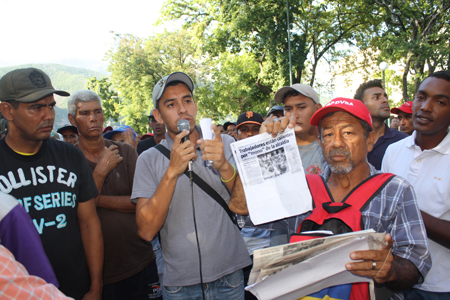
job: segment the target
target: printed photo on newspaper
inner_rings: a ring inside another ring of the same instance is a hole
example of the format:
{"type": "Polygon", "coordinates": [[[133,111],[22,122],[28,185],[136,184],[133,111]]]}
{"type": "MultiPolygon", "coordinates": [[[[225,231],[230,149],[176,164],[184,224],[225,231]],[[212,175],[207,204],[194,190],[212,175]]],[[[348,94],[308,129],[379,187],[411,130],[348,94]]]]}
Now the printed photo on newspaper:
{"type": "Polygon", "coordinates": [[[304,213],[312,209],[312,200],[305,176],[293,129],[289,129],[275,138],[265,133],[249,138],[231,144],[232,150],[244,189],[250,216],[254,224],[261,224],[304,213]]]}

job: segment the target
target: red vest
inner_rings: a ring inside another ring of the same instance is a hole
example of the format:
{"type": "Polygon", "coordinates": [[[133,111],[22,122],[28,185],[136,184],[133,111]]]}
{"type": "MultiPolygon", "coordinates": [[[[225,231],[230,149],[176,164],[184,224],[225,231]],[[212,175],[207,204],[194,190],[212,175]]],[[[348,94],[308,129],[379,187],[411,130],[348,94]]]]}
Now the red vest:
{"type": "MultiPolygon", "coordinates": [[[[302,232],[309,231],[325,230],[332,231],[333,235],[351,232],[359,231],[364,227],[362,223],[361,213],[375,196],[379,193],[395,175],[388,173],[380,173],[369,177],[358,185],[347,195],[343,201],[339,203],[332,201],[331,194],[321,176],[317,175],[306,175],[307,181],[312,195],[314,208],[312,213],[301,223],[296,233],[291,236],[290,243],[327,236],[323,234],[302,234],[302,232]]],[[[367,283],[353,283],[349,300],[356,300],[369,299],[369,291],[367,283]]]]}

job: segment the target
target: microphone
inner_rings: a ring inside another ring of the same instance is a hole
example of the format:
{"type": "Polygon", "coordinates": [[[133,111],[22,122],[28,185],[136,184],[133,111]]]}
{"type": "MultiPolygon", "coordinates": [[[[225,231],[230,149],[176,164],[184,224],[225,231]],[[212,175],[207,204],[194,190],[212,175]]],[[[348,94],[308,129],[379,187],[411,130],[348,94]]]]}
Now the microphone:
{"type": "MultiPolygon", "coordinates": [[[[181,119],[177,124],[177,128],[181,134],[182,131],[190,131],[190,126],[189,121],[185,119],[181,119]]],[[[184,137],[181,139],[181,143],[184,143],[185,141],[190,139],[188,133],[188,135],[184,137]]],[[[192,172],[192,160],[190,160],[188,166],[188,171],[192,172]]]]}
{"type": "MultiPolygon", "coordinates": [[[[177,124],[177,128],[181,134],[182,131],[190,131],[190,126],[189,121],[188,121],[185,119],[181,119],[177,124]]],[[[189,140],[189,134],[181,139],[181,143],[183,143],[187,140],[189,140]]]]}

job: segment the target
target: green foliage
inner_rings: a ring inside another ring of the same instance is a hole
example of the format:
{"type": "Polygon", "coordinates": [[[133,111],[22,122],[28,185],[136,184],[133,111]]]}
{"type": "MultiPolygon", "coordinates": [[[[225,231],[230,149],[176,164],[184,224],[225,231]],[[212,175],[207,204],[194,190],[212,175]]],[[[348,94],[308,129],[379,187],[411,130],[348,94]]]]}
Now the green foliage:
{"type": "MultiPolygon", "coordinates": [[[[201,56],[198,41],[186,30],[167,32],[144,39],[140,39],[131,35],[116,35],[116,46],[110,50],[107,56],[110,61],[111,82],[103,81],[105,95],[102,99],[111,98],[106,92],[111,92],[111,86],[119,93],[120,102],[113,101],[114,111],[120,111],[120,115],[127,125],[133,126],[137,131],[145,132],[149,112],[153,107],[152,96],[153,88],[159,79],[175,71],[182,71],[188,74],[193,80],[195,85],[194,98],[198,105],[198,117],[212,117],[216,122],[228,116],[236,118],[242,111],[253,110],[264,114],[265,110],[270,104],[270,93],[259,89],[255,84],[259,69],[258,63],[248,54],[240,54],[222,53],[215,57],[201,56]]],[[[94,86],[98,86],[100,82],[92,80],[94,86]]]]}
{"type": "Polygon", "coordinates": [[[259,67],[249,54],[235,55],[228,53],[222,53],[219,57],[210,59],[205,61],[210,67],[204,74],[203,79],[199,84],[195,94],[198,105],[199,113],[199,117],[210,117],[217,122],[228,116],[236,119],[239,114],[248,110],[252,110],[265,115],[265,110],[270,104],[271,97],[269,93],[261,90],[255,85],[256,77],[259,67]]]}
{"type": "Polygon", "coordinates": [[[403,101],[410,101],[419,84],[429,73],[439,69],[448,69],[450,60],[450,1],[446,0],[439,1],[429,0],[418,1],[380,0],[375,0],[376,5],[378,5],[384,26],[370,41],[369,46],[379,50],[381,60],[385,60],[394,64],[399,62],[403,63],[405,67],[402,78],[403,101]],[[415,83],[412,89],[410,82],[415,83]]]}
{"type": "Polygon", "coordinates": [[[98,80],[95,76],[88,79],[86,84],[86,88],[93,91],[99,95],[102,100],[102,106],[104,114],[106,120],[110,119],[110,118],[117,122],[120,116],[119,112],[121,111],[120,99],[118,96],[117,92],[113,90],[111,86],[112,84],[109,79],[105,77],[98,80]]]}
{"type": "MultiPolygon", "coordinates": [[[[203,44],[203,51],[212,57],[216,57],[223,53],[241,54],[246,53],[259,63],[259,72],[254,74],[256,79],[255,84],[263,91],[271,93],[281,87],[289,84],[288,26],[286,0],[231,0],[227,1],[207,0],[167,0],[160,22],[182,19],[185,23],[185,27],[195,32],[203,44]]],[[[292,60],[293,83],[308,80],[310,85],[314,85],[317,67],[321,59],[331,63],[339,59],[348,52],[337,46],[344,44],[353,43],[356,38],[357,32],[365,31],[374,26],[375,19],[371,15],[372,7],[367,7],[363,1],[337,0],[330,0],[322,1],[309,0],[298,2],[291,1],[289,11],[292,60]],[[310,71],[305,68],[311,66],[310,71]]]]}
{"type": "Polygon", "coordinates": [[[109,64],[108,69],[111,73],[111,82],[113,87],[119,93],[120,103],[114,105],[116,111],[120,111],[120,116],[126,124],[131,126],[138,132],[145,132],[149,113],[153,108],[152,95],[154,85],[163,77],[175,71],[182,71],[190,75],[195,84],[196,81],[196,73],[198,63],[196,59],[197,46],[186,31],[180,32],[166,32],[142,39],[129,34],[124,35],[116,34],[114,47],[106,54],[109,64]]]}

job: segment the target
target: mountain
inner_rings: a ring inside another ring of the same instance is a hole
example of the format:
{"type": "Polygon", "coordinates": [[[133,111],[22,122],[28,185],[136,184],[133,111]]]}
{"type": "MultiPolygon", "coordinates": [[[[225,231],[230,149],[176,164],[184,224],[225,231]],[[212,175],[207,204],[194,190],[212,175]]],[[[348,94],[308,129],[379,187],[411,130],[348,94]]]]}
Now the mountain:
{"type": "Polygon", "coordinates": [[[108,72],[107,71],[108,64],[105,62],[92,59],[86,59],[68,58],[65,58],[54,61],[54,63],[63,65],[68,66],[85,69],[92,70],[102,73],[104,73],[104,77],[108,72]]]}
{"type": "Polygon", "coordinates": [[[73,92],[81,89],[85,89],[85,84],[87,79],[94,76],[98,78],[106,77],[106,74],[86,69],[80,68],[71,67],[63,65],[55,64],[23,64],[25,65],[20,65],[0,68],[0,77],[12,70],[19,68],[24,68],[33,67],[38,68],[42,70],[49,75],[53,85],[56,89],[61,89],[69,92],[73,92]]]}
{"type": "Polygon", "coordinates": [[[20,59],[12,59],[8,58],[8,60],[2,60],[2,57],[0,57],[0,68],[14,66],[23,65],[32,63],[37,64],[58,64],[66,66],[91,70],[106,74],[108,74],[107,68],[109,64],[105,61],[94,59],[70,58],[66,58],[54,59],[50,61],[44,61],[46,60],[38,61],[34,61],[30,62],[30,60],[24,58],[20,59]]]}
{"type": "MultiPolygon", "coordinates": [[[[94,77],[100,78],[107,77],[107,75],[99,72],[81,68],[70,67],[68,66],[56,64],[25,64],[21,65],[0,68],[0,77],[15,69],[32,67],[40,69],[49,75],[50,78],[55,89],[63,90],[72,93],[78,90],[86,88],[86,83],[88,78],[94,77]]],[[[68,115],[67,105],[68,97],[61,97],[55,94],[56,106],[56,113],[54,129],[55,130],[68,122],[67,113],[68,115]]]]}

